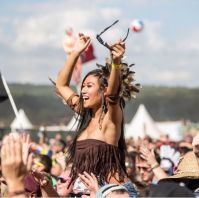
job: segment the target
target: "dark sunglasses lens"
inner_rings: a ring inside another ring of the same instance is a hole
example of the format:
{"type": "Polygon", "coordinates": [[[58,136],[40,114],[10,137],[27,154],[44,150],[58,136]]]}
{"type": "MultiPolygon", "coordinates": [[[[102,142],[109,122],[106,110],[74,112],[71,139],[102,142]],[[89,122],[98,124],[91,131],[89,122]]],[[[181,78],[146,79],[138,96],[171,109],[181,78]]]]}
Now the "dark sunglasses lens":
{"type": "Polygon", "coordinates": [[[97,40],[102,44],[104,43],[101,37],[99,36],[97,36],[97,40]]]}
{"type": "MultiPolygon", "coordinates": [[[[110,47],[107,43],[102,40],[101,35],[105,32],[110,28],[116,24],[119,20],[116,20],[114,23],[107,27],[99,34],[98,33],[96,37],[100,44],[101,44],[107,48],[110,49],[110,47]]],[[[129,34],[129,29],[128,27],[127,33],[124,39],[123,38],[123,42],[126,40],[129,34]]]]}
{"type": "Polygon", "coordinates": [[[101,44],[109,49],[110,49],[107,43],[104,43],[104,42],[100,36],[99,35],[96,37],[100,44],[101,44]]]}

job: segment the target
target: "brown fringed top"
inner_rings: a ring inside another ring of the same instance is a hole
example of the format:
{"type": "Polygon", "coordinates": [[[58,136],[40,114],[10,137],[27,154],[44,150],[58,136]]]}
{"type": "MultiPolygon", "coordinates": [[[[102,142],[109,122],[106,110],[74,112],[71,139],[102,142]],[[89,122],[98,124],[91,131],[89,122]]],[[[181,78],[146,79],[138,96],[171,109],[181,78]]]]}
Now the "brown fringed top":
{"type": "Polygon", "coordinates": [[[83,173],[83,171],[85,171],[89,173],[94,173],[99,179],[99,183],[102,184],[105,180],[107,183],[110,178],[110,177],[114,177],[118,182],[124,182],[124,178],[126,177],[126,173],[122,165],[121,160],[121,154],[117,146],[112,145],[100,140],[94,139],[87,139],[85,140],[77,141],[76,144],[75,154],[73,159],[73,163],[71,172],[72,180],[73,181],[78,177],[78,173],[83,173]],[[115,178],[115,177],[117,173],[117,178],[115,178]]]}

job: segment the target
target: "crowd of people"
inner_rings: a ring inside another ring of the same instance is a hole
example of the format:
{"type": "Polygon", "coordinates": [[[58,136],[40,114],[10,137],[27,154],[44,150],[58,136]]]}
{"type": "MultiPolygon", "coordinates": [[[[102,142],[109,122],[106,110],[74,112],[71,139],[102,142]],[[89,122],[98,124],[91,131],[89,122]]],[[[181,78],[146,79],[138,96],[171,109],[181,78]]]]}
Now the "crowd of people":
{"type": "Polygon", "coordinates": [[[174,142],[170,140],[168,136],[163,136],[158,140],[154,140],[149,137],[141,139],[125,139],[124,122],[124,115],[123,110],[125,106],[125,99],[129,99],[134,98],[139,91],[139,86],[134,83],[134,72],[129,68],[133,65],[128,65],[123,59],[125,52],[125,39],[121,39],[113,44],[109,44],[103,41],[99,34],[97,40],[109,50],[110,56],[107,60],[105,66],[98,65],[98,69],[90,71],[84,78],[81,84],[80,93],[76,93],[70,86],[71,77],[77,62],[82,53],[87,49],[91,42],[90,36],[80,33],[72,52],[67,56],[67,60],[60,72],[55,83],[56,87],[56,92],[63,100],[78,116],[78,126],[74,135],[68,135],[65,137],[59,133],[53,138],[48,139],[47,136],[41,135],[38,142],[31,141],[30,134],[24,133],[11,133],[5,136],[1,145],[1,196],[20,197],[135,197],[168,197],[173,196],[180,197],[195,197],[199,191],[199,166],[198,162],[199,152],[199,134],[194,137],[186,136],[182,142],[174,142]]]}
{"type": "MultiPolygon", "coordinates": [[[[67,164],[69,156],[68,149],[72,143],[74,137],[69,134],[65,136],[61,133],[57,133],[54,138],[48,138],[41,135],[37,143],[32,141],[29,134],[20,134],[10,133],[4,137],[1,143],[1,197],[115,197],[132,197],[129,192],[128,188],[124,185],[112,182],[100,183],[100,177],[94,173],[83,171],[79,173],[77,179],[73,181],[71,173],[72,167],[72,163],[67,164]]],[[[125,157],[125,166],[127,175],[134,188],[135,193],[134,197],[197,197],[199,188],[199,165],[198,161],[199,153],[199,134],[194,137],[187,135],[182,141],[178,142],[171,141],[168,137],[164,135],[158,140],[154,140],[148,137],[135,140],[131,138],[126,140],[127,150],[125,157]]]]}

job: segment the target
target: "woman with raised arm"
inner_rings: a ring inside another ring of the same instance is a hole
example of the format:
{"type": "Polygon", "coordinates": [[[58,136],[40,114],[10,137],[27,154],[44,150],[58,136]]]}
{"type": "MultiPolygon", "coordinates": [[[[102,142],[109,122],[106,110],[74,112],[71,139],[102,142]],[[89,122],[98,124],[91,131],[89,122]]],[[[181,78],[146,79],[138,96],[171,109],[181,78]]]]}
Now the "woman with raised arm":
{"type": "MultiPolygon", "coordinates": [[[[123,126],[123,115],[122,106],[123,99],[120,95],[121,91],[121,87],[122,75],[121,76],[122,65],[127,68],[129,66],[121,62],[123,56],[125,51],[125,44],[122,40],[109,47],[111,55],[111,59],[110,68],[104,67],[100,69],[93,70],[88,73],[83,80],[81,87],[80,96],[71,89],[69,85],[70,85],[71,76],[76,63],[81,54],[89,45],[91,41],[90,37],[83,34],[79,34],[79,37],[73,50],[67,59],[67,62],[59,73],[56,83],[57,88],[59,93],[63,98],[71,109],[75,111],[80,117],[76,135],[69,149],[69,154],[68,163],[72,163],[71,175],[72,179],[71,182],[75,181],[79,174],[83,173],[84,171],[95,174],[98,178],[101,185],[104,183],[112,183],[123,184],[128,188],[131,195],[135,197],[136,193],[134,188],[127,177],[125,166],[125,153],[126,149],[123,126]]],[[[133,88],[134,92],[139,92],[135,86],[133,88]]],[[[108,62],[105,66],[109,66],[108,62]]],[[[127,74],[131,74],[128,70],[127,74]]]]}

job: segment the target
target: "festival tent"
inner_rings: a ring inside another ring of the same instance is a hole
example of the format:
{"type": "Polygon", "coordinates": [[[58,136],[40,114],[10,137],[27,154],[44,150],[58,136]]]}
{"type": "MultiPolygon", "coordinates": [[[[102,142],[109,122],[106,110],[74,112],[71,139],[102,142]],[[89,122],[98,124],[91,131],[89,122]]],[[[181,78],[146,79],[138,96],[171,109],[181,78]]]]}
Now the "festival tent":
{"type": "Polygon", "coordinates": [[[71,119],[67,125],[62,124],[60,125],[43,126],[42,126],[38,129],[41,131],[56,132],[72,132],[76,130],[77,128],[78,122],[76,117],[78,116],[76,115],[74,115],[71,119]]]}
{"type": "Polygon", "coordinates": [[[66,127],[66,131],[75,131],[77,128],[78,124],[77,115],[75,114],[71,119],[67,125],[66,127]]]}
{"type": "Polygon", "coordinates": [[[56,132],[66,132],[67,131],[67,127],[64,125],[53,125],[51,126],[41,126],[39,129],[39,131],[56,132]]]}
{"type": "Polygon", "coordinates": [[[125,125],[125,137],[128,138],[132,137],[136,139],[139,137],[142,138],[146,136],[148,136],[155,139],[159,138],[160,134],[160,130],[156,127],[156,125],[154,121],[143,104],[141,104],[138,108],[138,109],[130,123],[125,125]]]}
{"type": "Polygon", "coordinates": [[[33,126],[30,121],[27,117],[23,109],[20,109],[18,114],[18,118],[17,116],[13,121],[10,126],[11,127],[11,131],[13,132],[17,130],[29,130],[33,128],[33,126]]]}

